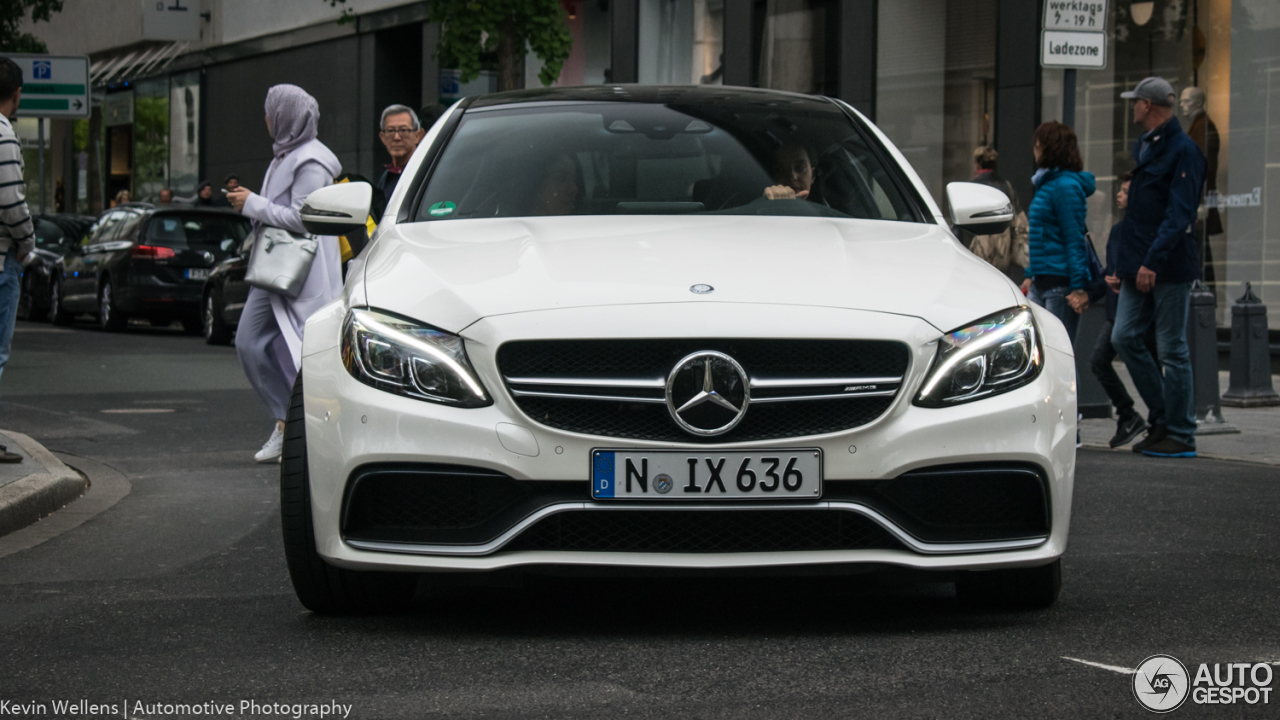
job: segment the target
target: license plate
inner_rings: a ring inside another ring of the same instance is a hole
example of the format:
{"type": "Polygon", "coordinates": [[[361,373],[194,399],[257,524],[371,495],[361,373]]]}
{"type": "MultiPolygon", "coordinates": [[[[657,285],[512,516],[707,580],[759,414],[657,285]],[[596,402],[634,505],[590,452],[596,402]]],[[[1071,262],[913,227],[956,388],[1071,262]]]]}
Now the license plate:
{"type": "Polygon", "coordinates": [[[784,450],[703,452],[679,450],[592,450],[592,494],[595,499],[662,500],[737,500],[748,499],[789,500],[813,500],[821,497],[821,450],[814,448],[784,450]]]}
{"type": "Polygon", "coordinates": [[[185,277],[188,279],[207,279],[210,273],[210,269],[202,269],[190,268],[185,270],[185,277]]]}

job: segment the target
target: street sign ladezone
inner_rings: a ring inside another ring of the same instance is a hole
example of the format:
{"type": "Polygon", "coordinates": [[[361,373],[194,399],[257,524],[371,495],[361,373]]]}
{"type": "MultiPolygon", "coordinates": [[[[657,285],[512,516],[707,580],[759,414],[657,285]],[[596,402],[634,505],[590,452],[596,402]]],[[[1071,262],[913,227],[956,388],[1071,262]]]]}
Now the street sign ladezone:
{"type": "Polygon", "coordinates": [[[84,118],[90,116],[89,78],[89,59],[84,56],[61,56],[14,54],[5,54],[21,68],[24,82],[18,113],[19,117],[84,118]]]}
{"type": "Polygon", "coordinates": [[[1105,32],[1080,32],[1043,30],[1042,38],[1041,67],[1050,67],[1089,69],[1101,69],[1107,66],[1107,36],[1105,32]]]}

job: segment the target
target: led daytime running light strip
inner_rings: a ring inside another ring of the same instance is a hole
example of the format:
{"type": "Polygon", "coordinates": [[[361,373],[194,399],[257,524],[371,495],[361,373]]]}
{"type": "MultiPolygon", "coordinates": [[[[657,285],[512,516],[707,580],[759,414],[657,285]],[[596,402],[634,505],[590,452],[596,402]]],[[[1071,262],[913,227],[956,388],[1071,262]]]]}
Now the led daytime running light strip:
{"type": "Polygon", "coordinates": [[[353,310],[354,320],[366,330],[389,338],[399,343],[426,354],[449,368],[457,377],[461,378],[475,396],[481,398],[486,397],[484,390],[473,377],[469,370],[439,348],[385,324],[372,317],[372,313],[367,311],[353,310]]]}
{"type": "MultiPolygon", "coordinates": [[[[1031,311],[1024,307],[1011,321],[1003,325],[1004,332],[992,332],[957,351],[940,365],[931,373],[927,384],[921,392],[922,397],[930,396],[942,378],[949,377],[952,370],[962,362],[992,347],[1006,342],[1010,334],[1031,327],[1031,311]]],[[[1032,336],[1029,356],[1033,366],[1039,363],[1039,347],[1032,336]]]]}

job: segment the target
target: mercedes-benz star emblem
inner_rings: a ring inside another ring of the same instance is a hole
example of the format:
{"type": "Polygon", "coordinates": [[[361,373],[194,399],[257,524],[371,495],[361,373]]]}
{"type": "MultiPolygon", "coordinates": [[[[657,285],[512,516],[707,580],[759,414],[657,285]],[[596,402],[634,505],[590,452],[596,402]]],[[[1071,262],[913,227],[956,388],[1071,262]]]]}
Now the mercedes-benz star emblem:
{"type": "Polygon", "coordinates": [[[671,417],[684,431],[701,436],[713,436],[728,432],[743,419],[750,401],[749,382],[746,372],[732,357],[716,351],[700,351],[683,358],[670,373],[666,385],[666,402],[671,417]]]}
{"type": "Polygon", "coordinates": [[[708,294],[714,291],[713,287],[707,284],[696,284],[690,287],[690,291],[696,294],[708,294]]]}

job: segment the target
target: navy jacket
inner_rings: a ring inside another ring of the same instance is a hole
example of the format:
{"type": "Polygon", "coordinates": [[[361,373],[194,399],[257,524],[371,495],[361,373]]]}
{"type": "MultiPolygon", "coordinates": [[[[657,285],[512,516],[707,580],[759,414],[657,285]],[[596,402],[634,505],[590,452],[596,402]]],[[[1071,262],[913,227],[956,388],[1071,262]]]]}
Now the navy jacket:
{"type": "Polygon", "coordinates": [[[1087,172],[1077,172],[1054,168],[1038,178],[1035,194],[1028,211],[1030,264],[1026,272],[1027,276],[1052,275],[1066,278],[1071,290],[1088,288],[1091,278],[1085,244],[1087,206],[1086,198],[1094,193],[1096,187],[1093,175],[1087,172]]]}
{"type": "MultiPolygon", "coordinates": [[[[1115,274],[1115,259],[1120,241],[1120,228],[1122,224],[1118,223],[1111,228],[1106,248],[1104,275],[1110,275],[1115,274]]],[[[1106,294],[1106,316],[1108,321],[1114,322],[1118,306],[1118,293],[1108,286],[1106,294]]]]}
{"type": "Polygon", "coordinates": [[[1182,130],[1175,117],[1152,132],[1146,156],[1139,160],[1142,138],[1136,141],[1131,152],[1137,164],[1130,185],[1125,216],[1119,225],[1120,236],[1113,268],[1121,279],[1134,279],[1143,265],[1155,272],[1157,282],[1189,282],[1199,278],[1200,268],[1194,229],[1205,171],[1206,161],[1198,146],[1182,130]]]}

